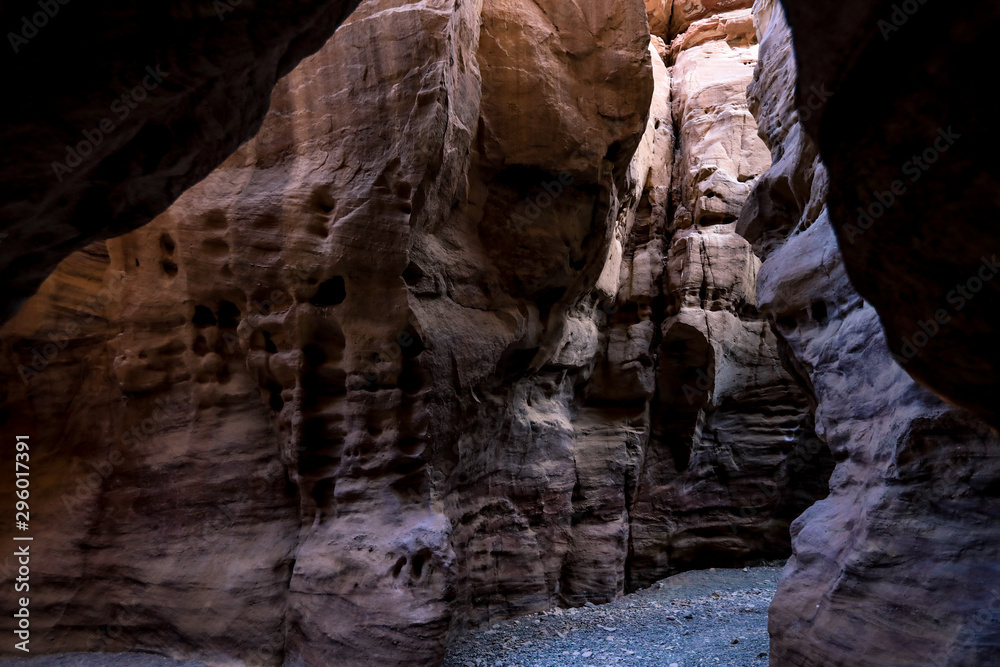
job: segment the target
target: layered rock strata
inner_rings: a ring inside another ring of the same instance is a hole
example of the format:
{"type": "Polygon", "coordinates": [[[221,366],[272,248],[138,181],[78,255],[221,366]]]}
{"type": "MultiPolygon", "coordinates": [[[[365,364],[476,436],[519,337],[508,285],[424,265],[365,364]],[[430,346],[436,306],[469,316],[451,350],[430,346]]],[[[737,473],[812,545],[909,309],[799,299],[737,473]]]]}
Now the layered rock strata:
{"type": "Polygon", "coordinates": [[[645,0],[649,23],[650,31],[668,41],[683,33],[695,22],[712,16],[726,13],[738,9],[744,9],[752,6],[752,0],[645,0]]]}
{"type": "Polygon", "coordinates": [[[734,227],[755,180],[770,163],[744,96],[757,54],[750,12],[741,9],[695,20],[669,44],[649,41],[642,3],[603,1],[584,8],[556,0],[460,4],[368,0],[321,50],[280,82],[260,133],[148,227],[73,255],[2,333],[7,347],[7,423],[46,443],[37,483],[45,535],[59,555],[38,571],[45,591],[34,603],[48,650],[147,650],[264,665],[435,664],[449,635],[471,624],[557,605],[604,601],[677,569],[747,562],[787,554],[789,522],[825,491],[830,459],[813,432],[810,399],[781,365],[775,336],[753,306],[760,262],[734,227]]]}
{"type": "Polygon", "coordinates": [[[1000,645],[1000,569],[998,482],[1000,478],[1000,440],[973,414],[946,404],[913,381],[893,358],[876,312],[851,286],[826,206],[827,174],[793,104],[794,65],[790,34],[778,3],[759,0],[754,10],[761,35],[761,56],[750,97],[764,138],[771,147],[775,163],[759,181],[740,220],[740,229],[766,258],[758,277],[758,301],[780,337],[783,360],[816,400],[816,430],[838,461],[830,482],[830,496],[811,507],[792,524],[794,554],[784,572],[770,612],[771,665],[967,665],[991,663],[1000,645]]]}
{"type": "MultiPolygon", "coordinates": [[[[154,224],[74,258],[6,332],[14,342],[6,401],[8,425],[74,452],[58,463],[39,460],[38,510],[58,557],[36,571],[44,590],[33,606],[49,650],[138,648],[257,664],[434,664],[460,601],[471,600],[458,566],[473,561],[477,542],[457,529],[465,512],[485,522],[500,498],[450,503],[466,476],[497,469],[512,482],[519,476],[514,448],[476,441],[469,453],[462,422],[475,421],[490,384],[509,391],[513,378],[548,363],[563,335],[565,312],[594,289],[624,197],[627,168],[644,128],[652,86],[643,5],[606,3],[585,12],[552,2],[559,28],[534,3],[464,4],[385,1],[364,4],[325,47],[281,83],[260,134],[154,224]],[[523,212],[525,196],[551,181],[550,204],[523,212]],[[511,67],[509,49],[526,49],[531,68],[511,67]],[[94,627],[128,610],[112,638],[94,627]],[[79,493],[63,486],[78,477],[86,487],[79,493]]],[[[542,489],[547,474],[525,488],[525,495],[542,489]]],[[[540,605],[551,595],[544,589],[531,592],[540,605]]]]}
{"type": "Polygon", "coordinates": [[[676,138],[669,199],[654,187],[647,193],[648,229],[636,227],[628,253],[633,262],[619,295],[622,313],[611,318],[609,357],[619,328],[648,331],[650,368],[656,391],[642,397],[650,413],[650,434],[643,442],[644,459],[633,501],[629,585],[641,586],[680,568],[727,564],[786,553],[788,522],[824,492],[831,461],[812,433],[809,400],[780,365],[774,335],[753,306],[759,262],[746,241],[735,233],[735,223],[756,177],[770,165],[744,94],[758,54],[750,10],[737,10],[695,22],[669,45],[672,109],[676,138]],[[651,264],[660,279],[645,289],[640,279],[651,264]],[[669,212],[660,213],[662,197],[669,212]]]}

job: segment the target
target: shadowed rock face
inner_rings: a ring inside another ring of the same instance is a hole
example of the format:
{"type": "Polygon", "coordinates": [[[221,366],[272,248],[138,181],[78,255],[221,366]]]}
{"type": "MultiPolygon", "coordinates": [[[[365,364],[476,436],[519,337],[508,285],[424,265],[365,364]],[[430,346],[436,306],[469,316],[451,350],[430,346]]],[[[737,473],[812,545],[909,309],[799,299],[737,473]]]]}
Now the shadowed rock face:
{"type": "Polygon", "coordinates": [[[548,605],[559,590],[556,581],[524,577],[524,568],[553,553],[545,571],[558,580],[562,560],[551,542],[569,537],[572,456],[548,470],[547,451],[516,429],[541,413],[529,408],[514,420],[496,400],[530,388],[511,386],[532,367],[545,368],[541,391],[562,371],[549,364],[561,351],[568,308],[596,309],[586,298],[600,275],[622,207],[630,162],[645,128],[653,82],[642,3],[602,3],[586,12],[554,2],[544,7],[560,29],[533,3],[376,2],[364,3],[324,49],[281,82],[262,132],[153,224],[74,256],[9,328],[15,359],[38,349],[37,371],[11,366],[4,403],[8,425],[75,449],[39,477],[39,512],[50,519],[41,535],[60,556],[37,575],[53,585],[33,601],[50,650],[135,648],[262,664],[436,664],[452,623],[482,611],[488,616],[548,605]],[[556,473],[570,482],[547,535],[531,508],[556,473]],[[122,610],[122,631],[110,637],[97,628],[122,610]],[[479,567],[499,554],[504,560],[499,582],[479,567]],[[510,557],[497,540],[516,540],[523,557],[510,557]],[[461,497],[459,489],[492,475],[494,480],[461,497]],[[514,431],[516,448],[490,427],[514,431]],[[55,355],[45,346],[50,332],[60,341],[55,355]],[[526,53],[511,69],[510,51],[526,53]],[[498,606],[489,595],[511,596],[498,606]]]}
{"type": "Polygon", "coordinates": [[[995,427],[1000,425],[1000,412],[992,394],[1000,375],[992,346],[1000,326],[1000,283],[995,278],[999,266],[993,256],[1000,244],[1000,229],[995,223],[1000,176],[995,156],[1000,147],[992,112],[981,104],[976,75],[966,64],[993,57],[988,36],[1000,19],[1000,8],[991,3],[969,3],[957,6],[931,2],[898,3],[891,1],[808,2],[788,0],[785,4],[799,62],[798,103],[806,133],[817,141],[830,175],[829,211],[851,281],[859,293],[875,307],[885,328],[887,344],[908,373],[937,394],[980,415],[995,427]]]}
{"type": "MultiPolygon", "coordinates": [[[[745,3],[645,3],[659,41],[649,50],[642,2],[369,0],[323,49],[282,81],[257,136],[143,230],[73,253],[3,331],[5,376],[0,421],[34,439],[36,539],[47,546],[32,607],[47,650],[147,650],[266,665],[435,664],[449,635],[472,623],[547,607],[605,600],[682,567],[735,563],[785,553],[789,520],[820,496],[833,458],[829,494],[792,524],[794,551],[772,608],[773,665],[986,664],[998,651],[997,490],[1000,445],[985,424],[915,384],[890,356],[918,346],[904,370],[996,424],[991,360],[981,353],[996,317],[987,221],[995,179],[973,63],[990,61],[975,36],[994,8],[923,5],[896,30],[878,24],[892,7],[788,3],[802,66],[796,112],[791,38],[777,4],[758,2],[759,58],[745,3]],[[911,156],[935,149],[924,171],[911,156]]],[[[204,35],[202,56],[174,53],[102,72],[108,88],[151,66],[149,97],[68,176],[45,162],[99,123],[106,107],[16,99],[7,133],[36,142],[4,164],[6,246],[11,303],[24,299],[53,264],[109,223],[114,234],[149,219],[220,161],[263,115],[262,95],[320,33],[267,46],[268,12],[241,15],[238,7],[204,35]],[[215,111],[219,124],[187,125],[179,115],[197,103],[215,111]],[[207,38],[233,29],[258,52],[207,38]]],[[[68,4],[17,53],[69,35],[68,4]]],[[[332,5],[309,15],[328,34],[341,15],[332,5]]],[[[165,46],[135,31],[152,58],[165,46]]],[[[66,63],[73,82],[89,61],[66,63]]],[[[136,23],[163,18],[147,8],[136,23]]],[[[21,90],[33,69],[14,75],[21,90]]]]}
{"type": "Polygon", "coordinates": [[[557,0],[466,3],[371,0],[362,4],[325,47],[278,83],[262,131],[149,226],[73,254],[4,330],[7,423],[54,447],[39,463],[39,506],[55,557],[38,571],[44,590],[34,602],[49,650],[135,648],[255,664],[434,665],[450,633],[474,623],[563,604],[603,601],[678,569],[745,562],[788,554],[790,520],[824,493],[831,460],[813,433],[810,399],[780,362],[776,338],[753,304],[760,261],[735,230],[737,215],[769,160],[744,96],[756,56],[755,32],[747,9],[695,20],[669,47],[650,48],[642,2],[607,0],[582,6],[557,0]],[[114,636],[94,626],[122,615],[114,636]]]}
{"type": "Polygon", "coordinates": [[[0,321],[8,320],[63,258],[93,240],[119,235],[144,224],[167,208],[185,190],[202,179],[259,129],[275,82],[323,44],[357,4],[357,0],[296,1],[274,0],[200,2],[112,0],[96,7],[82,3],[19,0],[2,4],[0,23],[4,32],[3,67],[12,93],[3,105],[0,138],[4,147],[0,162],[0,282],[6,287],[0,306],[0,321]]]}
{"type": "Polygon", "coordinates": [[[801,126],[802,115],[791,104],[794,76],[790,35],[778,3],[760,0],[754,9],[761,38],[761,56],[750,95],[763,137],[771,147],[775,162],[756,185],[737,226],[766,257],[758,276],[758,306],[773,321],[785,363],[815,399],[815,431],[828,445],[838,463],[830,480],[830,495],[809,508],[792,525],[793,551],[770,609],[771,665],[973,665],[993,662],[1000,644],[1000,541],[1000,505],[996,492],[1000,474],[1000,440],[972,413],[945,403],[912,380],[892,358],[877,312],[851,286],[826,207],[827,180],[814,145],[801,126]]]}

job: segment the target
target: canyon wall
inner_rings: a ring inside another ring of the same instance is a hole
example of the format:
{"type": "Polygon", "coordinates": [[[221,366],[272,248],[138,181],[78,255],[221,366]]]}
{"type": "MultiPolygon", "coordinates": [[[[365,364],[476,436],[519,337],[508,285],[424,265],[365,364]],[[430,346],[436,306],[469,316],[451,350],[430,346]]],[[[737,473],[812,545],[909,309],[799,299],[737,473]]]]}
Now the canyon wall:
{"type": "Polygon", "coordinates": [[[194,3],[183,0],[109,0],[98,7],[67,1],[9,0],[0,5],[0,19],[6,44],[0,55],[9,87],[16,91],[0,109],[0,141],[6,147],[0,156],[0,281],[6,288],[0,298],[0,324],[11,318],[64,258],[91,242],[125,233],[147,223],[166,209],[184,190],[199,182],[260,128],[274,84],[307,56],[317,51],[358,4],[358,0],[221,0],[194,3]]]}
{"type": "Polygon", "coordinates": [[[660,214],[654,191],[648,197],[653,223],[650,243],[641,227],[634,231],[633,272],[651,262],[663,274],[657,291],[639,296],[624,283],[618,297],[622,312],[611,319],[611,342],[621,319],[635,331],[633,311],[654,324],[649,356],[655,369],[655,392],[645,397],[650,413],[650,435],[644,442],[644,461],[632,511],[632,585],[644,585],[681,567],[719,565],[785,554],[788,522],[824,492],[831,462],[813,433],[808,399],[781,366],[774,335],[753,306],[759,262],[746,241],[735,233],[736,220],[756,177],[770,165],[744,94],[758,53],[749,9],[726,12],[692,23],[687,31],[673,39],[667,51],[676,142],[667,215],[660,214]]]}
{"type": "MultiPolygon", "coordinates": [[[[473,624],[550,607],[604,601],[681,569],[746,563],[792,553],[771,609],[772,665],[980,665],[1000,652],[999,440],[986,424],[913,382],[908,372],[995,424],[990,361],[981,354],[995,325],[995,266],[979,233],[992,171],[973,170],[981,142],[939,143],[953,119],[958,135],[983,124],[969,68],[950,78],[950,65],[987,60],[960,38],[989,23],[988,10],[923,8],[887,40],[852,40],[860,18],[878,27],[874,3],[788,3],[804,68],[797,72],[789,29],[775,0],[717,2],[514,0],[478,2],[367,0],[319,52],[279,82],[260,133],[147,227],[70,254],[0,333],[0,424],[32,439],[32,583],[32,626],[47,651],[145,650],[225,665],[435,665],[449,637],[473,624]],[[938,145],[934,175],[869,222],[851,210],[885,194],[912,151],[938,145]],[[978,228],[941,239],[932,210],[978,228]],[[923,102],[924,85],[953,91],[947,112],[923,102]],[[950,282],[974,279],[984,294],[952,300],[950,282]],[[948,41],[921,37],[950,22],[958,26],[948,41]],[[932,63],[930,82],[885,73],[922,71],[932,63]],[[900,130],[898,114],[917,108],[921,118],[900,130]],[[957,39],[966,58],[941,53],[957,39]]],[[[126,231],[156,214],[250,132],[263,112],[261,92],[322,40],[347,10],[328,2],[305,33],[291,24],[263,55],[234,46],[232,67],[196,58],[171,101],[209,79],[216,140],[204,152],[179,103],[150,102],[145,130],[116,135],[58,196],[38,196],[39,169],[4,169],[6,217],[24,222],[0,238],[11,315],[52,265],[89,238],[126,231]],[[39,218],[79,221],[32,228],[39,218]],[[181,128],[166,142],[160,125],[181,128]]],[[[60,152],[75,133],[19,101],[9,134],[42,137],[60,152]]],[[[233,15],[237,46],[266,28],[233,15]]],[[[68,115],[84,127],[104,109],[91,103],[68,115]]],[[[7,555],[0,568],[7,587],[17,562],[7,555]]],[[[16,533],[4,514],[0,535],[16,533]]]]}
{"type": "Polygon", "coordinates": [[[943,398],[976,414],[1000,429],[1000,408],[994,397],[1000,370],[993,347],[1000,324],[1000,284],[991,278],[999,261],[993,254],[1000,243],[1000,227],[993,223],[998,211],[1000,137],[991,112],[980,103],[979,74],[967,64],[992,58],[990,36],[1000,21],[1000,7],[995,3],[898,2],[894,0],[785,0],[798,63],[796,103],[805,130],[819,145],[830,176],[829,213],[852,285],[878,311],[890,350],[905,363],[906,372],[943,398]]]}
{"type": "Polygon", "coordinates": [[[449,636],[474,623],[552,607],[604,601],[681,569],[740,564],[788,555],[790,522],[825,492],[833,458],[814,430],[813,395],[782,362],[778,338],[754,305],[761,262],[736,227],[770,160],[745,96],[757,57],[756,31],[746,2],[693,10],[650,40],[643,3],[602,0],[585,8],[559,0],[464,3],[367,0],[324,47],[280,82],[258,135],[148,226],[71,255],[3,331],[4,425],[41,443],[35,464],[36,539],[47,551],[33,608],[47,650],[143,650],[253,665],[435,664],[449,636]]]}
{"type": "Polygon", "coordinates": [[[785,363],[814,397],[816,430],[838,461],[830,482],[830,496],[809,508],[792,525],[794,554],[783,573],[770,613],[771,665],[979,665],[993,663],[1000,647],[1000,549],[995,537],[1000,527],[1000,439],[972,414],[944,403],[906,375],[906,359],[893,359],[877,313],[850,284],[826,205],[829,177],[794,105],[795,66],[790,35],[780,6],[772,0],[758,0],[755,14],[761,36],[761,57],[749,95],[763,136],[772,149],[774,164],[757,183],[737,226],[764,259],[758,279],[758,306],[774,322],[785,363]]]}

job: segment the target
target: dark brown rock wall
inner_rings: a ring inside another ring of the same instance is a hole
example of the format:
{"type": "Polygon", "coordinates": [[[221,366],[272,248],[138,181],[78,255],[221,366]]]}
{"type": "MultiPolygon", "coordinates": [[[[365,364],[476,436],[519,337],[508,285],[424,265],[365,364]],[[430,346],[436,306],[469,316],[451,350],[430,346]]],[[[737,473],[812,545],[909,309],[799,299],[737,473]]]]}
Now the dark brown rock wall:
{"type": "Polygon", "coordinates": [[[10,324],[8,422],[12,427],[57,412],[64,417],[30,425],[34,438],[72,446],[76,463],[51,467],[37,484],[50,497],[42,512],[64,545],[65,561],[38,575],[51,592],[32,609],[55,625],[41,628],[48,650],[132,648],[260,664],[434,664],[454,621],[478,615],[478,586],[505,599],[486,616],[522,609],[508,588],[519,585],[535,607],[549,604],[561,564],[557,542],[569,529],[571,488],[546,490],[554,475],[573,475],[572,459],[533,445],[506,412],[485,413],[480,402],[538,389],[515,379],[558,354],[566,311],[593,289],[606,255],[632,156],[644,128],[652,86],[641,2],[561,16],[564,42],[539,47],[533,36],[505,30],[493,43],[489,28],[525,15],[528,33],[553,30],[531,2],[496,5],[481,13],[479,4],[368,2],[357,11],[325,48],[281,82],[260,134],[150,226],[72,258],[46,286],[46,293],[10,324]],[[93,307],[100,315],[52,362],[15,380],[51,332],[71,327],[102,284],[113,281],[122,287],[93,307]],[[551,533],[511,532],[510,551],[500,551],[504,580],[479,580],[477,553],[494,560],[506,526],[523,526],[542,492],[552,494],[551,533]],[[508,227],[529,193],[564,173],[564,193],[520,230],[508,227]],[[73,512],[57,511],[65,483],[113,456],[115,464],[94,490],[70,501],[73,512]],[[525,118],[509,117],[504,100],[539,79],[553,84],[545,96],[516,100],[525,118]],[[105,620],[121,607],[129,612],[114,640],[90,646],[105,620]],[[496,484],[461,493],[463,472],[496,474],[496,484]],[[555,105],[562,130],[530,129],[530,119],[555,105]],[[520,566],[550,552],[545,579],[524,580],[520,566]],[[531,480],[516,463],[520,450],[530,450],[539,467],[531,480]],[[526,49],[525,69],[509,71],[507,49],[526,49]],[[515,437],[486,447],[492,423],[515,437]],[[482,430],[471,448],[465,426],[482,430]],[[130,443],[120,463],[116,448],[123,437],[130,443]],[[590,143],[573,148],[580,127],[590,143]],[[50,382],[63,388],[45,399],[50,382]],[[259,503],[256,520],[244,513],[259,503]]]}
{"type": "Polygon", "coordinates": [[[3,106],[0,136],[5,149],[0,159],[0,278],[6,289],[0,309],[0,321],[8,320],[63,258],[91,241],[125,233],[144,224],[166,209],[182,192],[205,177],[260,128],[274,83],[306,56],[316,51],[358,4],[357,0],[295,1],[140,2],[113,0],[97,8],[80,3],[17,0],[3,3],[0,13],[6,44],[2,58],[12,94],[3,106]]]}
{"type": "Polygon", "coordinates": [[[829,212],[852,284],[881,316],[888,346],[911,376],[945,399],[975,412],[996,428],[1000,422],[992,391],[998,381],[997,358],[990,350],[1000,325],[1000,299],[993,252],[1000,244],[996,230],[998,169],[993,157],[1000,147],[992,116],[980,102],[978,69],[966,65],[991,58],[990,35],[1000,20],[1000,7],[987,3],[948,5],[943,3],[858,0],[847,2],[807,2],[785,1],[799,65],[797,99],[805,131],[820,148],[830,178],[829,212]],[[936,320],[941,311],[939,327],[929,335],[920,324],[936,320]]]}
{"type": "Polygon", "coordinates": [[[815,429],[838,461],[830,481],[830,495],[809,508],[792,524],[793,552],[770,610],[771,665],[975,665],[992,663],[998,646],[997,535],[1000,517],[995,490],[1000,469],[1000,443],[987,425],[970,413],[947,404],[914,382],[893,358],[877,312],[851,285],[826,204],[827,174],[802,124],[807,115],[791,106],[794,76],[790,33],[777,3],[762,1],[755,6],[762,54],[750,95],[763,135],[770,145],[776,162],[757,184],[738,227],[766,256],[758,278],[758,304],[776,329],[784,362],[815,399],[815,429]]]}
{"type": "Polygon", "coordinates": [[[777,339],[754,305],[760,260],[736,230],[738,216],[770,159],[746,100],[758,46],[748,9],[714,13],[692,21],[670,46],[648,39],[642,2],[603,2],[583,7],[555,0],[460,4],[371,0],[362,4],[324,48],[280,81],[261,132],[150,225],[72,256],[6,329],[9,425],[31,427],[56,451],[67,441],[75,458],[44,471],[39,492],[72,510],[44,512],[66,561],[42,573],[48,593],[37,606],[49,650],[132,648],[250,664],[435,664],[450,634],[475,623],[564,604],[605,601],[679,569],[739,564],[788,553],[790,520],[825,492],[830,460],[814,434],[810,396],[781,364],[777,339]],[[31,359],[53,331],[69,342],[54,362],[31,359]],[[75,496],[63,481],[96,468],[98,486],[75,496]],[[124,617],[113,638],[96,626],[113,614],[124,617]]]}

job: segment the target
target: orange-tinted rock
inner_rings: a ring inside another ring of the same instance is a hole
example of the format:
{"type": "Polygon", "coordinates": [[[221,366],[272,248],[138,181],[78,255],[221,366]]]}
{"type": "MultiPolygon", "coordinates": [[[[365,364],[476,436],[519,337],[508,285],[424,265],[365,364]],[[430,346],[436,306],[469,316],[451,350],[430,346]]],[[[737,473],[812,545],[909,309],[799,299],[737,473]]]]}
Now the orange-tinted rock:
{"type": "Polygon", "coordinates": [[[69,259],[40,294],[6,329],[7,427],[22,428],[45,447],[38,465],[40,540],[48,539],[55,557],[35,572],[45,592],[32,601],[46,651],[129,648],[259,664],[435,664],[451,627],[469,618],[517,612],[524,605],[548,605],[558,591],[559,543],[570,527],[573,462],[521,435],[502,446],[489,429],[518,427],[485,407],[546,385],[557,369],[518,385],[516,377],[571,355],[561,343],[569,309],[586,299],[600,275],[622,202],[629,164],[645,126],[652,86],[642,4],[609,2],[565,17],[562,41],[539,49],[532,35],[554,29],[530,2],[492,5],[373,0],[362,5],[329,43],[279,83],[261,133],[149,226],[69,259]],[[21,384],[16,368],[89,309],[100,313],[56,357],[21,384]],[[495,559],[497,539],[507,539],[502,575],[483,581],[489,595],[511,597],[491,610],[479,594],[480,558],[495,559]],[[536,495],[550,489],[564,505],[533,541],[536,495]],[[499,47],[486,34],[499,21],[531,15],[538,25],[504,33],[499,47]],[[546,96],[515,98],[521,88],[542,79],[551,83],[546,96]],[[96,468],[94,486],[77,496],[68,483],[96,468]],[[128,611],[113,638],[99,629],[120,610],[128,611]],[[512,72],[506,49],[532,49],[512,72]],[[553,125],[530,126],[557,101],[553,125]],[[522,571],[549,554],[535,581],[522,571]],[[116,287],[109,299],[93,300],[105,283],[116,287]],[[523,117],[509,115],[504,101],[515,99],[523,117]],[[537,457],[534,478],[520,449],[537,457]],[[561,474],[570,484],[560,492],[550,482],[561,474]],[[590,143],[576,145],[583,126],[590,143]]]}
{"type": "Polygon", "coordinates": [[[749,8],[753,4],[752,0],[645,0],[649,21],[650,31],[665,40],[669,41],[688,30],[691,25],[696,21],[734,10],[749,8]]]}

